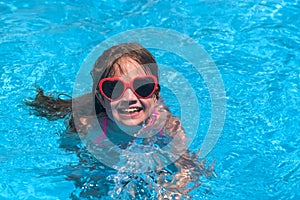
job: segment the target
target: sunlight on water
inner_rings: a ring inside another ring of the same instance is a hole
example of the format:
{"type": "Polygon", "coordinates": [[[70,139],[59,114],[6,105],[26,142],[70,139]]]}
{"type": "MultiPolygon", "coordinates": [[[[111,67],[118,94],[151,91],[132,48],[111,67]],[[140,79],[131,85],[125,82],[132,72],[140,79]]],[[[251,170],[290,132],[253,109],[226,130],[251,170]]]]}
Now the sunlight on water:
{"type": "MultiPolygon", "coordinates": [[[[219,141],[208,157],[208,165],[216,159],[215,169],[217,178],[207,179],[205,174],[195,172],[193,178],[204,177],[191,182],[201,183],[200,187],[190,192],[194,199],[299,199],[299,180],[300,166],[299,156],[300,138],[299,100],[300,26],[300,6],[298,0],[285,0],[263,1],[254,0],[238,1],[215,1],[211,0],[177,1],[99,1],[27,1],[0,1],[0,53],[1,57],[0,64],[0,126],[2,136],[0,140],[0,199],[113,199],[154,198],[160,195],[172,196],[177,190],[165,183],[170,183],[174,177],[172,173],[174,167],[162,168],[160,173],[151,172],[157,160],[151,159],[147,162],[143,161],[142,156],[132,160],[131,153],[141,152],[145,153],[154,152],[163,156],[173,156],[152,147],[142,147],[137,144],[133,145],[131,151],[125,152],[117,166],[118,171],[109,169],[92,156],[74,136],[64,134],[64,120],[50,122],[30,114],[31,110],[23,104],[24,99],[34,96],[36,86],[40,86],[48,92],[71,94],[75,78],[82,62],[94,47],[107,38],[126,30],[151,26],[173,29],[188,35],[204,47],[215,62],[222,76],[226,91],[227,108],[225,125],[219,141]],[[148,172],[127,173],[137,166],[148,172]]],[[[209,126],[211,109],[210,96],[202,79],[189,70],[188,65],[158,51],[156,55],[158,62],[182,72],[194,88],[200,105],[200,129],[190,149],[197,153],[209,126]]],[[[163,96],[165,101],[176,115],[181,115],[180,109],[175,106],[179,103],[166,87],[163,96]]],[[[162,73],[162,78],[172,82],[172,76],[164,77],[166,73],[162,73]]],[[[101,155],[103,159],[110,160],[109,155],[101,155]]],[[[186,106],[193,106],[193,102],[188,102],[186,106]]],[[[121,152],[117,149],[111,149],[112,152],[121,152]]],[[[178,88],[184,91],[185,86],[178,88]]]]}
{"type": "Polygon", "coordinates": [[[143,145],[136,141],[126,148],[122,149],[115,145],[106,145],[110,143],[108,138],[102,139],[100,144],[94,144],[94,141],[89,138],[84,141],[89,151],[101,162],[117,170],[115,174],[107,176],[107,180],[114,183],[114,188],[113,186],[107,194],[114,199],[159,199],[164,198],[168,199],[189,197],[188,192],[194,188],[199,187],[204,177],[209,178],[215,176],[213,170],[208,166],[206,166],[206,161],[199,161],[197,155],[192,155],[192,159],[186,158],[183,154],[181,158],[165,148],[163,149],[155,146],[155,144],[143,145]]]}

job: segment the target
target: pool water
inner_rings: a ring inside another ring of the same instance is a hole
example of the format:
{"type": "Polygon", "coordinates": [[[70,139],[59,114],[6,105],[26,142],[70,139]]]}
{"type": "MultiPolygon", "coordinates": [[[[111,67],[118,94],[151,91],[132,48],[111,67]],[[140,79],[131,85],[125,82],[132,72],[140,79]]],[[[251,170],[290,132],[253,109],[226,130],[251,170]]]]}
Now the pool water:
{"type": "MultiPolygon", "coordinates": [[[[225,124],[218,142],[207,157],[208,160],[217,160],[215,166],[217,177],[204,181],[201,187],[192,192],[194,199],[300,199],[300,97],[299,93],[300,71],[300,4],[298,0],[249,1],[202,0],[184,1],[151,0],[87,1],[35,1],[5,0],[0,2],[0,32],[1,36],[0,51],[1,57],[0,64],[1,110],[0,169],[0,199],[83,199],[97,197],[88,176],[96,172],[87,170],[97,164],[93,162],[79,162],[79,158],[89,157],[88,152],[77,156],[77,150],[71,148],[74,144],[81,148],[79,141],[70,138],[68,143],[62,144],[62,137],[69,137],[64,134],[64,120],[48,121],[30,114],[29,108],[24,105],[24,99],[34,96],[36,85],[41,87],[47,92],[60,92],[71,95],[77,73],[82,63],[94,47],[106,39],[124,31],[138,28],[153,27],[167,28],[189,36],[203,47],[215,63],[221,75],[226,93],[226,113],[225,124]],[[69,179],[72,175],[78,179],[69,179]]],[[[191,146],[192,150],[197,151],[209,126],[211,110],[210,96],[205,84],[199,75],[189,71],[184,62],[163,53],[154,51],[157,61],[161,64],[171,66],[188,78],[189,82],[194,88],[200,105],[201,115],[197,136],[191,146]]],[[[174,114],[180,116],[181,114],[178,104],[172,92],[165,88],[162,95],[174,114]]],[[[102,172],[98,170],[97,176],[102,176],[102,172]]]]}

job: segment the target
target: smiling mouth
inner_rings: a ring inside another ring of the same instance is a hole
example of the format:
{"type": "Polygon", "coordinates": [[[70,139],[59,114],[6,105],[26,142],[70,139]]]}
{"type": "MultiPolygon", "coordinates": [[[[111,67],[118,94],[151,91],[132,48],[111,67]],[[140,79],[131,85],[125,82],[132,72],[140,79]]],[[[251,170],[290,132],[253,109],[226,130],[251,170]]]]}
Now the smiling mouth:
{"type": "Polygon", "coordinates": [[[119,113],[124,114],[130,114],[138,112],[139,112],[143,109],[140,107],[133,107],[129,108],[119,108],[118,111],[119,113]]]}

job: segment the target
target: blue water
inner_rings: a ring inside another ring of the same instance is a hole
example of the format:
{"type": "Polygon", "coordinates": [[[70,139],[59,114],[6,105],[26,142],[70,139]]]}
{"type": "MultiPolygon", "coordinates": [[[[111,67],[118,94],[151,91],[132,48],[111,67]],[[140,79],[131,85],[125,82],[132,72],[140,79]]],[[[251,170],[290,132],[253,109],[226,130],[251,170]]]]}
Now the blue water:
{"type": "MultiPolygon", "coordinates": [[[[195,1],[139,1],[135,0],[103,1],[34,1],[6,0],[0,2],[0,55],[1,92],[0,119],[1,128],[0,151],[0,199],[76,199],[82,191],[88,191],[91,186],[88,176],[94,172],[86,170],[95,163],[80,163],[75,151],[62,148],[61,139],[64,129],[63,120],[52,122],[30,115],[30,110],[22,103],[25,99],[35,94],[34,87],[38,85],[50,92],[58,91],[71,95],[75,78],[81,64],[95,46],[110,37],[127,30],[148,27],[157,27],[171,29],[187,35],[204,47],[218,68],[222,78],[226,93],[226,113],[225,124],[218,142],[208,156],[208,160],[216,159],[216,178],[205,180],[200,188],[193,192],[195,199],[300,199],[300,97],[299,93],[300,71],[300,4],[298,0],[250,1],[203,0],[195,1]],[[66,178],[71,175],[79,178],[81,182],[90,184],[85,185],[66,178]]],[[[195,89],[201,111],[200,130],[191,147],[194,151],[198,149],[209,126],[211,110],[210,96],[203,80],[185,68],[183,63],[168,55],[158,52],[154,52],[158,62],[170,66],[184,74],[195,89]]],[[[178,103],[170,91],[166,88],[161,92],[175,115],[181,115],[178,103]]]]}

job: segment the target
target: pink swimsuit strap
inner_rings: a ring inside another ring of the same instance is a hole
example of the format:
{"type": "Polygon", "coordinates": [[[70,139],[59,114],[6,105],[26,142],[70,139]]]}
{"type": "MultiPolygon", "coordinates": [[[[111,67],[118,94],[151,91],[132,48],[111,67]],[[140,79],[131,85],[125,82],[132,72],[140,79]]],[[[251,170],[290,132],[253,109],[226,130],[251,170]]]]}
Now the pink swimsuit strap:
{"type": "MultiPolygon", "coordinates": [[[[157,110],[155,108],[152,119],[149,125],[147,126],[152,126],[157,119],[159,114],[157,110]]],[[[163,136],[163,129],[162,127],[159,131],[159,136],[163,136]]]]}
{"type": "Polygon", "coordinates": [[[101,120],[101,125],[103,132],[103,133],[94,140],[94,143],[100,143],[100,141],[106,137],[107,131],[107,126],[108,118],[106,115],[102,121],[101,120]]]}

